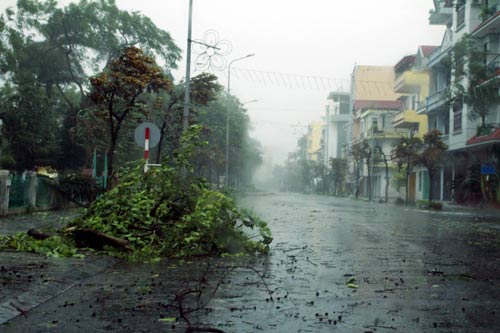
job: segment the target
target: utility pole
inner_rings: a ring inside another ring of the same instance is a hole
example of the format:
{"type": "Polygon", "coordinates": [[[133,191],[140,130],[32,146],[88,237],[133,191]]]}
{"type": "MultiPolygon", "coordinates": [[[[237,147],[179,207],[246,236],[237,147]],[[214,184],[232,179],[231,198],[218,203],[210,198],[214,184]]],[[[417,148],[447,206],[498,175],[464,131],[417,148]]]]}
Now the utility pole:
{"type": "Polygon", "coordinates": [[[193,0],[189,0],[189,8],[188,31],[187,44],[186,67],[186,76],[184,101],[183,120],[183,125],[182,129],[184,134],[186,132],[189,126],[189,120],[190,98],[190,76],[191,54],[191,49],[192,27],[192,4],[193,0]]]}

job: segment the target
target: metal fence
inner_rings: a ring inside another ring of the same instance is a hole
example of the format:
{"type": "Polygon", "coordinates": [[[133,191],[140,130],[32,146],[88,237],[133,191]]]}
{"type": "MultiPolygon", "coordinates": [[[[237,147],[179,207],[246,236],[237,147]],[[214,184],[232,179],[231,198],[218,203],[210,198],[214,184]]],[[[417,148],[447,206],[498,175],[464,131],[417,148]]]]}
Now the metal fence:
{"type": "Polygon", "coordinates": [[[54,194],[54,191],[50,188],[49,183],[49,179],[46,177],[41,176],[37,176],[36,202],[36,206],[46,208],[51,206],[52,202],[52,198],[54,194]]]}
{"type": "Polygon", "coordinates": [[[19,174],[21,173],[10,174],[10,180],[9,203],[9,208],[23,208],[28,207],[29,203],[28,197],[29,193],[28,187],[29,187],[29,177],[25,173],[19,174]]]}

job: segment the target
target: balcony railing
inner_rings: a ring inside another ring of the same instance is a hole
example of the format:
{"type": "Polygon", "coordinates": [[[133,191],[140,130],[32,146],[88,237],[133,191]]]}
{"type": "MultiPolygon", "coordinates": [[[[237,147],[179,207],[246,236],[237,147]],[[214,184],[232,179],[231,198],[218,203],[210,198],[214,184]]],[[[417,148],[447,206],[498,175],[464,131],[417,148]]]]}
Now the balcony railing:
{"type": "Polygon", "coordinates": [[[396,92],[403,93],[409,93],[418,92],[422,86],[427,85],[429,80],[429,76],[427,72],[406,71],[401,74],[395,78],[394,89],[396,92]]]}
{"type": "Polygon", "coordinates": [[[493,4],[487,8],[483,9],[481,14],[480,16],[483,22],[487,20],[496,14],[500,8],[500,6],[497,4],[493,4]]]}
{"type": "Polygon", "coordinates": [[[417,113],[420,113],[425,112],[427,103],[426,104],[426,100],[422,101],[419,101],[417,104],[417,110],[416,108],[417,113]]]}
{"type": "Polygon", "coordinates": [[[440,106],[447,102],[446,91],[447,93],[447,88],[444,88],[427,97],[426,100],[426,111],[430,111],[432,109],[440,106]]]}

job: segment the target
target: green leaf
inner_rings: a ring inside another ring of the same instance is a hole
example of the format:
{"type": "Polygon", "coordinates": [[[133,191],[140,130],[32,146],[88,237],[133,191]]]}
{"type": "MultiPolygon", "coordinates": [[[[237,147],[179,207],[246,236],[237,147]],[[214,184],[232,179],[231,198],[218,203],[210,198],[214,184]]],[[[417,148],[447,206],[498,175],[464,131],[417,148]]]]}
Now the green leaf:
{"type": "Polygon", "coordinates": [[[167,323],[171,323],[176,322],[177,318],[175,317],[165,317],[167,318],[162,318],[158,319],[158,321],[167,323]]]}

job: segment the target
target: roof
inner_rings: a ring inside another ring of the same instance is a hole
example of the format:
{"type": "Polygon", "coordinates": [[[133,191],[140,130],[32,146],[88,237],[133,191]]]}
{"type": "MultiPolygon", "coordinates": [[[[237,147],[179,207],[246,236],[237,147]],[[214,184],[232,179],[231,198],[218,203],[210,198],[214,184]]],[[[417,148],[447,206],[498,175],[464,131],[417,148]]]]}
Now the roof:
{"type": "Polygon", "coordinates": [[[474,136],[467,141],[465,145],[474,145],[482,143],[488,143],[493,142],[500,141],[500,128],[497,128],[495,131],[488,135],[480,136],[474,136]]]}
{"type": "Polygon", "coordinates": [[[370,100],[377,101],[381,100],[386,101],[393,101],[397,99],[399,95],[394,92],[394,80],[395,78],[394,67],[390,66],[374,66],[356,65],[352,74],[353,92],[352,99],[359,100],[370,100]]]}
{"type": "Polygon", "coordinates": [[[409,56],[405,56],[395,65],[394,70],[397,72],[401,70],[403,68],[407,68],[412,66],[416,58],[416,55],[407,55],[409,56]]]}
{"type": "Polygon", "coordinates": [[[438,46],[421,45],[420,47],[424,56],[424,57],[428,57],[438,46]]]}
{"type": "Polygon", "coordinates": [[[350,98],[350,92],[330,92],[328,95],[327,99],[334,99],[335,96],[349,96],[350,98]]]}
{"type": "Polygon", "coordinates": [[[401,106],[401,101],[397,100],[390,101],[378,100],[357,100],[355,101],[354,102],[354,108],[355,110],[362,109],[368,109],[389,110],[399,110],[401,106]]]}

